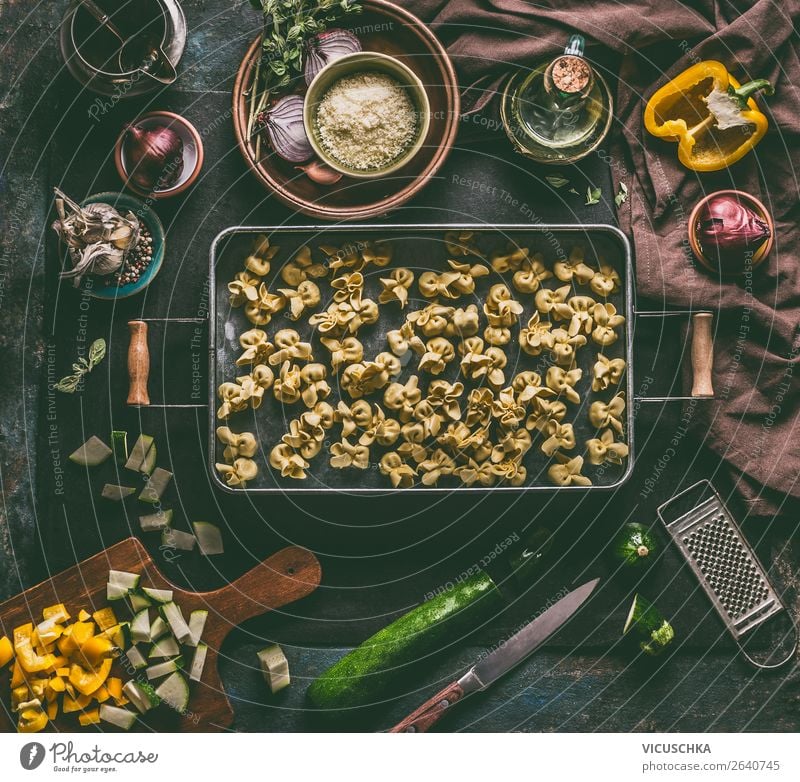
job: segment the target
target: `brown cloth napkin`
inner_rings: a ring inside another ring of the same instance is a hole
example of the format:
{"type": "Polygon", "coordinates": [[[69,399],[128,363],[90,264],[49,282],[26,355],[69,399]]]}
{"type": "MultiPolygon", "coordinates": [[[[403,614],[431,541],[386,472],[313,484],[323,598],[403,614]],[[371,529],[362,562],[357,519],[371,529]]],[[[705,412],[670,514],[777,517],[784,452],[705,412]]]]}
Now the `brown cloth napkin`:
{"type": "Polygon", "coordinates": [[[571,32],[580,31],[587,39],[589,57],[606,46],[621,56],[615,111],[616,123],[612,174],[629,187],[630,199],[618,212],[621,226],[634,240],[638,291],[643,295],[673,307],[715,309],[715,388],[718,399],[691,407],[692,430],[731,467],[741,493],[755,515],[773,515],[788,497],[800,497],[800,179],[800,113],[799,0],[693,0],[561,0],[557,2],[525,2],[521,0],[412,0],[407,7],[430,24],[448,49],[463,85],[487,85],[514,65],[530,65],[559,53],[571,32]],[[687,170],[677,161],[676,146],[650,136],[643,128],[642,115],[645,101],[670,78],[701,59],[720,59],[738,79],[769,78],[777,93],[759,104],[771,120],[767,137],[743,160],[722,172],[699,174],[687,170]],[[686,240],[688,214],[705,193],[728,188],[742,189],[760,198],[773,213],[776,229],[775,246],[768,259],[754,271],[751,282],[725,280],[695,268],[686,240]]]}

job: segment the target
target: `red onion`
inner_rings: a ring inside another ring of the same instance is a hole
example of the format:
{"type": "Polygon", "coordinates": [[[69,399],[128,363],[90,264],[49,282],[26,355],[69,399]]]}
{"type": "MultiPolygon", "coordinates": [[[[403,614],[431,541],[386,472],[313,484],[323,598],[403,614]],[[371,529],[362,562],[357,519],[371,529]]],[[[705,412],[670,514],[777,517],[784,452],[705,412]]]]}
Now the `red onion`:
{"type": "Polygon", "coordinates": [[[173,129],[161,125],[148,128],[129,125],[127,131],[127,151],[128,175],[131,181],[141,189],[150,190],[157,186],[162,189],[168,188],[176,182],[183,170],[183,140],[173,129]]]}
{"type": "Polygon", "coordinates": [[[700,210],[695,226],[696,234],[704,255],[723,266],[742,265],[747,253],[754,254],[769,237],[771,232],[768,223],[759,215],[735,197],[728,195],[719,195],[710,199],[700,210]]]}
{"type": "Polygon", "coordinates": [[[331,29],[318,34],[309,39],[306,45],[305,76],[305,82],[309,85],[322,68],[339,57],[349,54],[362,51],[362,47],[357,37],[350,32],[342,29],[331,29]]]}
{"type": "Polygon", "coordinates": [[[293,163],[299,163],[307,160],[315,153],[308,139],[303,120],[303,98],[298,95],[288,95],[279,100],[258,118],[263,125],[273,149],[281,158],[293,163]]]}

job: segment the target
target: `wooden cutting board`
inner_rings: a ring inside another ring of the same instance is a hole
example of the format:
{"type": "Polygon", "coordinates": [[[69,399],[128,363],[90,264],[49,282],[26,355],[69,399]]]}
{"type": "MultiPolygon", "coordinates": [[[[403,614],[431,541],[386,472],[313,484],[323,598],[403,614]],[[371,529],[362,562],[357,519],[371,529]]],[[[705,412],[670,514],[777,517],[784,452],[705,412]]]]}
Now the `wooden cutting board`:
{"type": "MultiPolygon", "coordinates": [[[[158,570],[140,542],[131,537],[0,604],[0,635],[11,636],[14,628],[27,622],[40,623],[43,607],[62,602],[74,617],[81,608],[91,611],[107,606],[106,591],[109,569],[142,574],[142,586],[173,589],[175,600],[188,620],[191,611],[202,608],[209,612],[202,640],[208,645],[208,654],[201,682],[192,682],[189,712],[179,716],[164,706],[147,715],[147,725],[158,730],[217,731],[229,726],[233,718],[233,711],[222,686],[217,667],[217,658],[223,641],[232,629],[247,619],[284,606],[310,594],[320,584],[321,568],[316,556],[304,549],[292,546],[282,549],[230,584],[215,591],[200,593],[182,590],[169,582],[158,570]]],[[[0,730],[12,732],[15,728],[6,715],[11,704],[7,671],[0,678],[0,730]]],[[[59,717],[55,722],[55,730],[78,730],[77,713],[59,717]]],[[[121,676],[125,682],[130,678],[115,662],[113,675],[121,676]]]]}

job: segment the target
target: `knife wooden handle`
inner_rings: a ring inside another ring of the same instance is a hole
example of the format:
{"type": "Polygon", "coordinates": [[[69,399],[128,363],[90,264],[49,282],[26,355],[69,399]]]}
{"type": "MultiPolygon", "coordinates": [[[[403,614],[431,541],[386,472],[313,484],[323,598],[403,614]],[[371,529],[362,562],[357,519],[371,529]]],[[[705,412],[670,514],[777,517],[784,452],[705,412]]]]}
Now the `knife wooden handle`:
{"type": "Polygon", "coordinates": [[[464,692],[459,682],[455,681],[446,687],[405,718],[391,729],[389,733],[399,733],[403,732],[412,733],[425,732],[448,712],[450,708],[464,697],[464,692]]]}
{"type": "Polygon", "coordinates": [[[712,313],[704,312],[694,314],[692,321],[692,332],[691,357],[693,372],[693,384],[691,392],[692,397],[714,397],[714,392],[712,380],[713,364],[713,338],[711,329],[713,317],[712,313]]]}
{"type": "Polygon", "coordinates": [[[146,406],[150,404],[148,392],[148,383],[150,367],[150,362],[147,338],[148,326],[146,322],[138,320],[128,321],[130,336],[128,355],[129,392],[127,402],[128,406],[146,406]]]}

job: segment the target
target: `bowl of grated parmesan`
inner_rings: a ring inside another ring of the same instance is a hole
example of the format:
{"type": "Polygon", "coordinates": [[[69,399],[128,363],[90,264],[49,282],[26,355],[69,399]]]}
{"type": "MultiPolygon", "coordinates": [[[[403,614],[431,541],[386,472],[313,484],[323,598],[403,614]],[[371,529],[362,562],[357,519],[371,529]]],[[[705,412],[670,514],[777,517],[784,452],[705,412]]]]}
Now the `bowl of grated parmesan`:
{"type": "Polygon", "coordinates": [[[323,68],[308,87],[304,104],[304,122],[310,143],[318,157],[332,168],[347,176],[363,179],[380,178],[396,172],[411,161],[424,145],[431,121],[429,100],[422,82],[413,71],[398,59],[381,53],[361,51],[338,58],[323,68]]]}

